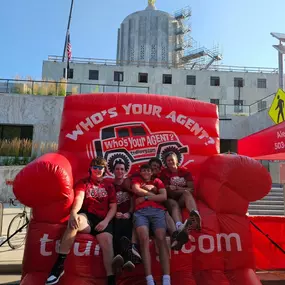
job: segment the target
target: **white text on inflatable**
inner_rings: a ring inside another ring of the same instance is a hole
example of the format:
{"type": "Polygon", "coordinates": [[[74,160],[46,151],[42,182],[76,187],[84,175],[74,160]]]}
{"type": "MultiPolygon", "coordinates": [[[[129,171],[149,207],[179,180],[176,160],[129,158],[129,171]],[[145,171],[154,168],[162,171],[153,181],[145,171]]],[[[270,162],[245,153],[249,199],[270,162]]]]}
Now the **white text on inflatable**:
{"type": "MultiPolygon", "coordinates": [[[[189,235],[190,242],[183,246],[181,252],[175,251],[174,250],[174,254],[190,254],[196,251],[206,254],[212,253],[216,251],[218,252],[225,251],[229,252],[233,251],[242,251],[241,240],[239,234],[235,233],[230,234],[220,233],[215,236],[207,235],[200,235],[197,240],[191,235],[189,235]]],[[[100,247],[97,243],[93,248],[93,241],[89,241],[86,243],[84,243],[85,248],[81,248],[79,242],[75,242],[72,249],[75,256],[88,256],[92,255],[97,256],[100,254],[100,247]]],[[[49,238],[49,234],[44,234],[40,241],[40,254],[43,256],[51,256],[53,252],[59,253],[59,240],[55,241],[55,247],[51,248],[47,246],[54,242],[54,240],[49,238]]]]}
{"type": "Polygon", "coordinates": [[[139,147],[141,148],[143,147],[147,147],[156,146],[161,143],[175,141],[176,137],[172,134],[155,134],[144,137],[138,138],[136,138],[130,137],[117,140],[115,139],[103,142],[106,149],[106,150],[111,149],[118,147],[123,147],[131,149],[135,149],[139,147]]]}
{"type": "MultiPolygon", "coordinates": [[[[122,114],[127,115],[144,115],[153,116],[159,118],[163,118],[162,114],[163,108],[160,106],[148,104],[134,104],[130,103],[127,105],[122,105],[119,107],[113,107],[109,109],[98,112],[86,118],[80,122],[76,125],[74,130],[70,133],[66,134],[66,137],[74,141],[77,141],[78,137],[84,135],[84,133],[89,131],[96,126],[104,122],[104,120],[116,117],[122,114]]],[[[175,110],[165,116],[165,118],[183,126],[201,140],[203,140],[206,145],[215,143],[214,138],[210,137],[206,130],[195,121],[189,117],[182,114],[177,113],[175,110]]]]}

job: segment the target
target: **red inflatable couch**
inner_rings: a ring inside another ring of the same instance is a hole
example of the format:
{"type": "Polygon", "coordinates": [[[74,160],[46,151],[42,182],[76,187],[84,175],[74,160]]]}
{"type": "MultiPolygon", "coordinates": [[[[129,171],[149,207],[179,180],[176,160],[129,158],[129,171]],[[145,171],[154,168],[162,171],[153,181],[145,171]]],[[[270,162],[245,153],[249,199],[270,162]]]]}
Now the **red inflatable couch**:
{"type": "MultiPolygon", "coordinates": [[[[198,207],[202,217],[202,232],[190,232],[190,240],[179,252],[171,250],[171,271],[172,285],[254,285],[261,284],[255,273],[255,263],[250,222],[246,214],[249,202],[261,199],[271,190],[271,179],[267,171],[259,162],[244,156],[219,154],[219,123],[217,107],[213,104],[175,97],[144,94],[136,94],[96,93],[98,94],[73,95],[65,98],[59,141],[58,152],[44,155],[26,166],[16,177],[14,183],[14,193],[18,200],[33,209],[33,218],[29,226],[23,261],[22,285],[43,285],[53,264],[57,257],[58,242],[65,229],[74,197],[73,186],[78,180],[86,176],[90,160],[97,156],[103,156],[108,161],[108,176],[112,178],[111,167],[117,159],[124,159],[129,172],[155,156],[163,159],[163,155],[170,150],[177,153],[180,165],[187,167],[193,174],[198,207]]],[[[105,285],[105,272],[102,260],[102,254],[95,238],[91,235],[79,234],[65,264],[65,273],[58,284],[65,285],[79,284],[86,285],[105,285]]],[[[136,285],[145,284],[143,266],[139,264],[134,272],[121,274],[118,285],[136,285]]],[[[160,266],[155,245],[151,243],[153,274],[160,285],[160,266]]]]}

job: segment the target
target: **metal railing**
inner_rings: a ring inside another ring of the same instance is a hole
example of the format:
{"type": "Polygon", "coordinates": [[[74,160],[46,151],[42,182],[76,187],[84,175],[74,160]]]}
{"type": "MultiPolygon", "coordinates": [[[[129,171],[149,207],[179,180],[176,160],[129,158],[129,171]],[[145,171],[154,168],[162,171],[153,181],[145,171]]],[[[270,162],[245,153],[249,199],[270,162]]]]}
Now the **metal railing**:
{"type": "Polygon", "coordinates": [[[28,94],[35,95],[41,95],[64,96],[74,94],[104,93],[108,92],[131,93],[149,93],[149,87],[131,86],[121,85],[119,81],[117,85],[98,84],[80,83],[67,82],[63,80],[59,82],[57,81],[26,80],[0,79],[0,93],[28,94]]]}
{"type": "MultiPolygon", "coordinates": [[[[182,62],[175,64],[168,62],[159,62],[133,61],[119,60],[109,59],[87,58],[76,57],[72,57],[70,63],[85,63],[97,65],[116,66],[134,65],[137,66],[150,66],[174,68],[189,69],[200,70],[206,67],[206,64],[196,64],[193,68],[193,64],[187,65],[182,62]]],[[[220,65],[216,64],[211,66],[207,68],[207,70],[218,71],[246,72],[265,73],[278,73],[278,68],[262,67],[254,67],[236,66],[220,65]]],[[[58,62],[62,63],[62,56],[50,55],[48,57],[48,61],[58,62]]]]}
{"type": "MultiPolygon", "coordinates": [[[[0,93],[22,94],[60,96],[65,96],[73,94],[83,94],[116,92],[121,93],[139,93],[146,94],[150,93],[150,87],[132,86],[127,86],[119,84],[117,85],[93,84],[85,83],[75,83],[63,81],[59,82],[55,81],[25,80],[13,79],[0,79],[0,93]]],[[[276,93],[272,93],[264,98],[249,105],[218,104],[219,116],[222,118],[230,115],[247,116],[260,112],[269,108],[276,93]]]]}

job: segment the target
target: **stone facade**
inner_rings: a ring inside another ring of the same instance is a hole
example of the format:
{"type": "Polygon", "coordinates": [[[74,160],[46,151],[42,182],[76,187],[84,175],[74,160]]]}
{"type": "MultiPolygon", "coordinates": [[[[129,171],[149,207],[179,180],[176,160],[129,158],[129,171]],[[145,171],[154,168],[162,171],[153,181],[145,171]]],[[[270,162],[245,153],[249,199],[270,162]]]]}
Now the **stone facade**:
{"type": "Polygon", "coordinates": [[[0,166],[0,202],[1,202],[7,203],[12,197],[14,200],[15,197],[13,193],[13,188],[12,183],[14,179],[21,169],[23,169],[23,166],[0,166]]]}

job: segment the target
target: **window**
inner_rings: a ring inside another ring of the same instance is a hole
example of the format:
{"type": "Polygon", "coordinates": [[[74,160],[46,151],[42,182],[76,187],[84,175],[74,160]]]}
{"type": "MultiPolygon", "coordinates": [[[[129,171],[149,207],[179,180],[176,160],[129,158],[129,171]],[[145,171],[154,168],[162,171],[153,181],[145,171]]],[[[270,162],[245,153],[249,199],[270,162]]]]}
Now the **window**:
{"type": "Polygon", "coordinates": [[[210,80],[210,86],[220,86],[220,78],[218,77],[211,77],[210,80]]]}
{"type": "MultiPolygon", "coordinates": [[[[74,70],[72,69],[68,69],[67,72],[67,78],[69,79],[73,79],[74,74],[74,70]]],[[[63,78],[65,78],[65,67],[63,70],[63,78]]]]}
{"type": "Polygon", "coordinates": [[[243,78],[234,78],[234,87],[243,87],[244,86],[244,82],[243,78]]]}
{"type": "Polygon", "coordinates": [[[132,134],[135,136],[144,136],[146,135],[145,131],[143,127],[135,127],[137,128],[132,128],[132,134]]]}
{"type": "Polygon", "coordinates": [[[163,74],[163,84],[172,84],[172,75],[170,74],[163,74]]]}
{"type": "Polygon", "coordinates": [[[97,70],[89,70],[89,80],[99,80],[99,71],[97,70]]]}
{"type": "Polygon", "coordinates": [[[186,84],[189,85],[196,85],[196,76],[192,75],[187,75],[186,84]]]}
{"type": "Polygon", "coordinates": [[[32,140],[33,138],[33,126],[13,125],[0,125],[0,139],[3,140],[12,140],[16,138],[21,139],[25,139],[32,140]]]}
{"type": "Polygon", "coordinates": [[[243,100],[234,100],[234,112],[239,113],[239,112],[243,112],[243,100]]]}
{"type": "Polygon", "coordinates": [[[219,105],[219,99],[210,99],[210,103],[214,104],[219,105]]]}
{"type": "Polygon", "coordinates": [[[119,81],[120,82],[124,81],[124,72],[120,72],[116,71],[114,73],[114,81],[119,81]]]}
{"type": "Polygon", "coordinates": [[[102,140],[111,139],[109,138],[114,138],[115,136],[114,127],[109,127],[102,130],[102,140]]]}
{"type": "Polygon", "coordinates": [[[123,128],[123,129],[118,130],[118,136],[121,137],[129,137],[129,132],[127,128],[123,128]]]}
{"type": "Polygon", "coordinates": [[[258,111],[261,111],[266,109],[267,107],[267,102],[265,101],[259,101],[258,104],[258,111]]]}
{"type": "Polygon", "coordinates": [[[257,79],[257,88],[267,88],[266,85],[266,79],[257,79]]]}
{"type": "Polygon", "coordinates": [[[139,73],[139,75],[138,82],[141,83],[148,83],[148,74],[146,73],[139,73]]]}
{"type": "MultiPolygon", "coordinates": [[[[3,140],[11,141],[15,139],[22,140],[27,140],[32,141],[33,139],[33,126],[17,125],[0,125],[0,139],[3,140]]],[[[27,157],[31,156],[32,149],[33,148],[28,145],[30,144],[24,144],[24,142],[19,140],[20,144],[19,146],[18,143],[15,144],[16,148],[19,147],[19,156],[22,156],[27,157]]],[[[12,155],[9,151],[2,149],[0,152],[1,152],[1,156],[8,156],[12,155]]],[[[17,151],[15,148],[15,152],[17,151]]]]}

